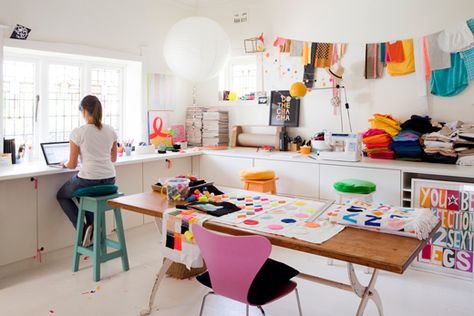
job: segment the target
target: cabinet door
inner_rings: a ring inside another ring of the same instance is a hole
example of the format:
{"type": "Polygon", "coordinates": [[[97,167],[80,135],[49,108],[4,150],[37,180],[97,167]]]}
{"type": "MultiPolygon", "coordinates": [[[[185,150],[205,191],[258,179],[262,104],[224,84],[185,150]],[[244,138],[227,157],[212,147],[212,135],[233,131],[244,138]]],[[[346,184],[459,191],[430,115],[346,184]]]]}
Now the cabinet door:
{"type": "Polygon", "coordinates": [[[381,169],[369,168],[351,167],[331,165],[320,165],[320,197],[327,199],[336,199],[337,196],[333,188],[334,183],[341,180],[351,178],[371,181],[375,183],[377,187],[374,196],[374,201],[376,201],[396,205],[401,205],[401,173],[399,170],[381,169]]]}
{"type": "Polygon", "coordinates": [[[319,197],[319,164],[288,161],[283,161],[260,159],[255,159],[254,163],[255,167],[274,170],[278,178],[277,183],[277,194],[286,195],[298,196],[315,199],[319,197]]]}
{"type": "Polygon", "coordinates": [[[38,244],[39,248],[43,247],[43,252],[48,252],[67,247],[73,245],[75,234],[74,227],[65,214],[56,199],[56,195],[61,186],[72,177],[73,173],[61,173],[52,175],[38,177],[38,244]]]}
{"type": "MultiPolygon", "coordinates": [[[[163,180],[169,178],[181,175],[191,175],[192,171],[192,157],[185,157],[183,158],[177,158],[173,159],[163,160],[148,162],[143,162],[143,191],[146,192],[151,190],[151,185],[163,180]]],[[[153,217],[145,215],[145,223],[154,221],[153,217]]]]}
{"type": "MultiPolygon", "coordinates": [[[[122,165],[116,167],[116,184],[121,192],[127,195],[141,193],[143,184],[142,175],[142,163],[135,163],[137,164],[122,165]]],[[[126,229],[138,226],[143,225],[144,221],[142,214],[126,210],[122,210],[122,214],[124,229],[126,229]]],[[[113,213],[109,212],[107,215],[107,224],[113,217],[113,213]]]]}
{"type": "Polygon", "coordinates": [[[23,179],[0,181],[0,266],[35,256],[37,247],[37,237],[36,220],[37,208],[36,191],[34,187],[34,183],[30,181],[30,178],[23,179]]]}
{"type": "Polygon", "coordinates": [[[217,185],[225,186],[235,188],[243,188],[243,184],[239,176],[240,170],[253,167],[253,159],[249,158],[241,158],[206,154],[200,157],[200,178],[209,182],[213,181],[217,185]]]}

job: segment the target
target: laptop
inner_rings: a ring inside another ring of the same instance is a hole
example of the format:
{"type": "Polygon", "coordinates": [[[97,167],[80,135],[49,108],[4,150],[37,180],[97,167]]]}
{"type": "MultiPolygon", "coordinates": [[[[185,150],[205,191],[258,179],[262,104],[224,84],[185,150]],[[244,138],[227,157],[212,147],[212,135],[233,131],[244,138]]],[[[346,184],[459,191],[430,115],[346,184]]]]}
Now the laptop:
{"type": "Polygon", "coordinates": [[[61,163],[64,163],[68,161],[70,152],[70,145],[68,141],[63,142],[58,142],[42,143],[40,144],[42,149],[43,154],[47,165],[51,167],[58,168],[62,168],[61,163]]]}

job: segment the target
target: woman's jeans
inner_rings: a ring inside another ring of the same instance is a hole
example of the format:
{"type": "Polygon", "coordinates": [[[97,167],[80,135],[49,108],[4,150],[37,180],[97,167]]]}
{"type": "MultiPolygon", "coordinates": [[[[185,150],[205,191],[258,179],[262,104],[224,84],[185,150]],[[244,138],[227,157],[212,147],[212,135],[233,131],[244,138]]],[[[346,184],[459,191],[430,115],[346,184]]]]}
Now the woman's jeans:
{"type": "MultiPolygon", "coordinates": [[[[91,180],[79,178],[77,175],[75,175],[63,185],[57,193],[57,199],[64,212],[72,223],[75,228],[77,224],[78,208],[76,204],[73,200],[74,196],[73,194],[77,189],[90,186],[111,184],[115,184],[115,178],[102,179],[98,180],[91,180]]],[[[87,225],[93,224],[93,214],[90,212],[85,212],[85,214],[87,225]]]]}

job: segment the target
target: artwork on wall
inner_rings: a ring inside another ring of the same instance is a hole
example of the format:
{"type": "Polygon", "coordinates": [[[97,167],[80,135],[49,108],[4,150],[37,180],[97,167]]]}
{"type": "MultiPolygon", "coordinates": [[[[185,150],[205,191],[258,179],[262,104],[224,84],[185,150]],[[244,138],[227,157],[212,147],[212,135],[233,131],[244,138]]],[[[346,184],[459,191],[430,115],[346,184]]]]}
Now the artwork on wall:
{"type": "Polygon", "coordinates": [[[168,147],[172,147],[172,135],[168,127],[169,117],[170,111],[158,111],[152,110],[147,112],[148,120],[148,138],[149,144],[153,144],[157,148],[162,142],[168,147]]]}
{"type": "Polygon", "coordinates": [[[291,97],[288,90],[280,90],[278,91],[271,91],[271,101],[269,113],[270,113],[269,120],[269,125],[274,126],[298,127],[299,124],[300,99],[291,97]]]}
{"type": "Polygon", "coordinates": [[[175,84],[175,77],[170,75],[161,74],[155,73],[151,73],[147,75],[147,108],[151,110],[174,110],[176,101],[175,84]]]}
{"type": "Polygon", "coordinates": [[[416,261],[413,262],[412,267],[433,271],[458,277],[472,280],[474,275],[473,273],[474,223],[474,185],[467,183],[450,182],[419,179],[412,179],[412,207],[418,207],[429,208],[441,220],[441,227],[435,234],[430,242],[423,248],[416,261]]]}
{"type": "Polygon", "coordinates": [[[31,31],[31,29],[25,26],[18,24],[17,24],[14,29],[10,37],[12,39],[26,40],[28,38],[29,34],[31,31]]]}

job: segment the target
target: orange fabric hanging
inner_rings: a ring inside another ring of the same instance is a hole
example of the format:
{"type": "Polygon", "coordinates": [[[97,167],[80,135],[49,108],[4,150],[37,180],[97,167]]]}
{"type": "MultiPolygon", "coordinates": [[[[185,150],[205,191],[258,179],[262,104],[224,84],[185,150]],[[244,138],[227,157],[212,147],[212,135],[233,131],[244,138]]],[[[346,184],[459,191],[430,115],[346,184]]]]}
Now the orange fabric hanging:
{"type": "Polygon", "coordinates": [[[309,54],[309,47],[308,42],[304,42],[303,46],[302,55],[302,64],[305,65],[309,64],[308,60],[309,54]]]}
{"type": "Polygon", "coordinates": [[[431,80],[431,68],[430,64],[428,48],[427,37],[425,37],[427,36],[423,37],[423,50],[425,69],[424,68],[425,74],[425,79],[427,80],[431,80]]]}
{"type": "Polygon", "coordinates": [[[399,40],[391,43],[389,42],[386,43],[387,50],[390,57],[390,62],[395,62],[399,63],[404,61],[404,58],[403,45],[401,40],[399,40]]]}

